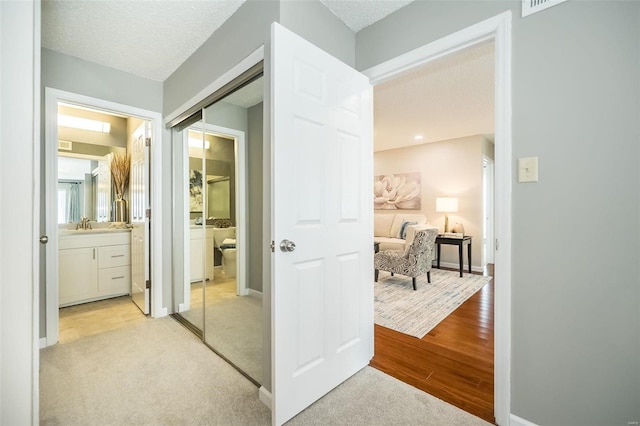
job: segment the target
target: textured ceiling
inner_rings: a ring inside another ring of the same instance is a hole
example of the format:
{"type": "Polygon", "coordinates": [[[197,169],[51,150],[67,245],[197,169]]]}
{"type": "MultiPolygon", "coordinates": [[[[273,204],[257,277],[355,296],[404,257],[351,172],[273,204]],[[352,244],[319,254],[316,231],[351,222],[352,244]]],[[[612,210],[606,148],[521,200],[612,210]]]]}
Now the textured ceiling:
{"type": "Polygon", "coordinates": [[[491,42],[450,55],[436,62],[392,80],[375,86],[374,91],[374,149],[377,151],[480,134],[492,138],[494,131],[494,44],[491,42]],[[424,135],[422,140],[414,140],[415,135],[424,135]]]}
{"type": "Polygon", "coordinates": [[[368,26],[369,26],[413,1],[414,0],[319,0],[324,4],[341,20],[355,33],[368,26]]]}
{"type": "Polygon", "coordinates": [[[196,1],[154,0],[137,1],[133,0],[43,0],[42,5],[42,46],[63,53],[158,81],[163,81],[199,47],[227,19],[240,7],[245,0],[200,0],[196,1]]]}
{"type": "MultiPolygon", "coordinates": [[[[56,51],[154,80],[163,81],[169,76],[198,48],[243,4],[246,0],[43,0],[42,5],[42,46],[56,51]]],[[[355,32],[377,21],[412,1],[410,0],[321,0],[333,13],[355,32]]]]}

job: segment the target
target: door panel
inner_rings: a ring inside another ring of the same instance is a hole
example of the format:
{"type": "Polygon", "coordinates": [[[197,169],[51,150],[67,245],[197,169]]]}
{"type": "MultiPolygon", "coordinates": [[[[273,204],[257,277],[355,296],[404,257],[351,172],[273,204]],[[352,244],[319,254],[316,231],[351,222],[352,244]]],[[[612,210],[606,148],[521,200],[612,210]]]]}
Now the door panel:
{"type": "Polygon", "coordinates": [[[277,248],[272,258],[272,300],[273,424],[282,424],[368,364],[373,354],[373,208],[371,192],[372,171],[372,90],[366,77],[277,24],[272,25],[272,156],[273,186],[272,190],[273,236],[277,248]],[[285,238],[296,243],[295,251],[280,251],[279,244],[285,238]]]}
{"type": "Polygon", "coordinates": [[[133,135],[131,158],[131,165],[130,192],[131,204],[130,208],[132,229],[131,234],[131,296],[134,303],[146,314],[150,314],[150,291],[145,283],[150,279],[149,268],[150,253],[149,248],[149,220],[146,216],[146,209],[150,207],[149,198],[149,150],[145,142],[149,134],[148,129],[150,123],[144,122],[136,129],[133,135]]]}

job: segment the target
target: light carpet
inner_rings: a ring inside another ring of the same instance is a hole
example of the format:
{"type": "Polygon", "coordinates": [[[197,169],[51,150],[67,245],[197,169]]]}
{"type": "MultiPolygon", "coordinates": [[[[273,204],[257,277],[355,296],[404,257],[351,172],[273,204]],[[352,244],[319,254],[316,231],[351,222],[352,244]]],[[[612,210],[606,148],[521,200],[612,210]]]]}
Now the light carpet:
{"type": "Polygon", "coordinates": [[[417,291],[412,290],[412,278],[396,274],[392,276],[386,272],[380,271],[379,281],[375,285],[375,323],[402,333],[419,338],[423,337],[427,334],[439,323],[458,307],[490,281],[491,277],[471,274],[466,274],[462,277],[455,271],[431,269],[431,283],[427,283],[427,275],[417,278],[417,291]]]}
{"type": "MultiPolygon", "coordinates": [[[[40,375],[40,425],[271,425],[270,412],[258,399],[258,389],[239,373],[209,349],[198,339],[171,318],[144,320],[125,328],[110,331],[41,350],[40,375]]],[[[366,367],[291,420],[289,425],[456,425],[485,426],[489,423],[370,367],[366,367]]]]}

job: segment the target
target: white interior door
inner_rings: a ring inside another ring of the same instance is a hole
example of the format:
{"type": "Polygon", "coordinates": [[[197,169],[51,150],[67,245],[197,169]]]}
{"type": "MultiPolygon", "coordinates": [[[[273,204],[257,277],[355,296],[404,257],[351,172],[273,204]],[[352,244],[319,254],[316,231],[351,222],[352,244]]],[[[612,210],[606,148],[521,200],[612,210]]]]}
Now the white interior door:
{"type": "Polygon", "coordinates": [[[132,273],[131,288],[131,296],[134,303],[146,314],[150,314],[150,288],[147,288],[147,281],[150,279],[149,222],[146,212],[150,205],[149,201],[149,148],[145,143],[149,133],[149,122],[143,122],[136,130],[133,135],[131,154],[130,189],[130,220],[132,225],[131,236],[131,269],[132,273]]]}
{"type": "Polygon", "coordinates": [[[373,208],[371,192],[372,175],[372,91],[368,78],[274,22],[272,26],[272,214],[275,251],[272,257],[272,417],[274,425],[282,424],[368,364],[373,354],[373,208]],[[295,251],[283,251],[279,246],[287,239],[295,243],[295,251]]]}

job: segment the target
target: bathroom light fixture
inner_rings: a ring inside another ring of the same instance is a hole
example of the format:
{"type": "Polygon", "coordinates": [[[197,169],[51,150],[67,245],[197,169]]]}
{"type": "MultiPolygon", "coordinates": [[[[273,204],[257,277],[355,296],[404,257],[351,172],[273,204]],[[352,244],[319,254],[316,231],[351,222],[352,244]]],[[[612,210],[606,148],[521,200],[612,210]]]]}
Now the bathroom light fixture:
{"type": "MultiPolygon", "coordinates": [[[[191,137],[189,137],[188,142],[189,147],[198,148],[202,148],[202,139],[191,137]]],[[[205,149],[209,149],[210,147],[210,143],[207,139],[206,141],[205,139],[204,144],[205,149]]]]}
{"type": "Polygon", "coordinates": [[[58,126],[66,127],[84,130],[106,133],[110,133],[110,123],[101,121],[83,118],[61,114],[58,114],[58,126]]]}

